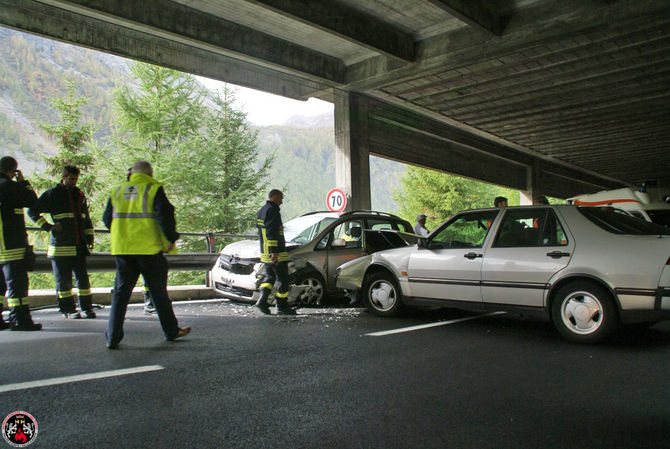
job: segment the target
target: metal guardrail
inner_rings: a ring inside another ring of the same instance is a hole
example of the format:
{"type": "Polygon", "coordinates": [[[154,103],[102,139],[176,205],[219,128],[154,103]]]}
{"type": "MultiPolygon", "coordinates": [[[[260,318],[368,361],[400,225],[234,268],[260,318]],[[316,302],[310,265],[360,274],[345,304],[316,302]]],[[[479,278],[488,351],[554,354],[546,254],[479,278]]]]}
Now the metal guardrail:
{"type": "MultiPolygon", "coordinates": [[[[184,253],[175,255],[167,254],[166,257],[170,270],[183,271],[189,271],[210,270],[219,257],[219,253],[184,253]]],[[[108,253],[93,253],[87,257],[87,270],[90,272],[111,272],[116,270],[116,264],[115,257],[108,253]]],[[[52,272],[51,260],[46,257],[46,253],[38,251],[33,272],[52,272]]]]}
{"type": "MultiPolygon", "coordinates": [[[[209,270],[217,260],[219,255],[215,246],[215,238],[225,238],[258,239],[257,235],[232,234],[216,233],[197,233],[183,232],[180,236],[195,237],[204,237],[206,240],[208,253],[195,253],[165,254],[170,270],[183,271],[188,271],[209,270]]],[[[116,266],[115,257],[106,252],[93,252],[87,259],[87,267],[89,272],[108,272],[116,270],[116,266]]],[[[52,272],[51,260],[46,257],[46,251],[37,249],[36,250],[35,272],[52,272]]],[[[100,234],[108,234],[110,230],[102,229],[96,229],[93,233],[100,234]]],[[[33,227],[27,227],[27,231],[33,231],[44,232],[41,228],[33,227]]]]}

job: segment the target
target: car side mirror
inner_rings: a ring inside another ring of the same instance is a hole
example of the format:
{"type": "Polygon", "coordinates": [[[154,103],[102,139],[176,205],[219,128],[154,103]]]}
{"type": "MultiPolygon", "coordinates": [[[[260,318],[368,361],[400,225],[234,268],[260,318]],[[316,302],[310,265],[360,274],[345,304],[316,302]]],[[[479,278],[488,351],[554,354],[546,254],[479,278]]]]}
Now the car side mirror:
{"type": "Polygon", "coordinates": [[[346,241],[344,239],[338,238],[339,239],[334,239],[332,243],[331,242],[331,247],[336,247],[340,248],[342,247],[346,247],[347,245],[346,241]]]}
{"type": "Polygon", "coordinates": [[[428,239],[424,238],[420,238],[417,240],[417,244],[418,248],[427,248],[428,246],[428,239]]]}

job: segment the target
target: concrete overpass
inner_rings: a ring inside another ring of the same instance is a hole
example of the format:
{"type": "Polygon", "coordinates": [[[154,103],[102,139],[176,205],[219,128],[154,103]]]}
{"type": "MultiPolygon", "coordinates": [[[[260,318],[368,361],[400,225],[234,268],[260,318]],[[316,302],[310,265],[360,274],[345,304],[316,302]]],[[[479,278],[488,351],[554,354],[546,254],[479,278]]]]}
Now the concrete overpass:
{"type": "Polygon", "coordinates": [[[314,97],[334,102],[337,153],[337,183],[351,195],[353,208],[369,208],[369,154],[375,155],[523,190],[531,197],[535,192],[559,197],[653,180],[670,187],[669,119],[670,115],[670,2],[653,0],[333,0],[0,0],[0,25],[301,100],[314,97]]]}

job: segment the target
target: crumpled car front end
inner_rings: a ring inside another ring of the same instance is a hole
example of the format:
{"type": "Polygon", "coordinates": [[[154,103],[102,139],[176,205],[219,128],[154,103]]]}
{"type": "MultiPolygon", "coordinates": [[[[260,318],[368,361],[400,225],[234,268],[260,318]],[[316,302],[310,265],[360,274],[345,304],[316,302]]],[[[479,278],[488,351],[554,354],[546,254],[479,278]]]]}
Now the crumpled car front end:
{"type": "MultiPolygon", "coordinates": [[[[260,295],[258,289],[265,274],[264,264],[260,262],[260,251],[258,241],[245,240],[230,244],[223,249],[217,261],[210,272],[210,287],[222,296],[236,301],[249,302],[255,303],[260,295]]],[[[299,295],[304,291],[305,286],[292,285],[289,290],[288,303],[294,303],[299,295]]]]}

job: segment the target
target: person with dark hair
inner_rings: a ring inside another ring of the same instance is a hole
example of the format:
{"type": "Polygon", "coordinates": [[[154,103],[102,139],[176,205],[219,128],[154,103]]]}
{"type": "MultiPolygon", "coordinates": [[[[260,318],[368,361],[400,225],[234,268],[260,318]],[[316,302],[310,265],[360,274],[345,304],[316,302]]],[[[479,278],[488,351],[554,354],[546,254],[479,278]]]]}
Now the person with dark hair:
{"type": "Polygon", "coordinates": [[[494,198],[494,207],[498,208],[507,207],[508,207],[508,199],[505,197],[501,196],[494,198]]]}
{"type": "Polygon", "coordinates": [[[5,296],[10,309],[9,318],[9,325],[12,331],[36,331],[42,328],[41,324],[33,322],[30,312],[28,300],[29,281],[25,259],[28,244],[23,207],[33,207],[37,201],[37,197],[30,183],[25,180],[16,160],[9,156],[0,158],[0,267],[0,294],[3,298],[0,302],[0,329],[6,329],[7,325],[2,318],[1,311],[5,296]]]}
{"type": "Polygon", "coordinates": [[[191,327],[179,327],[167,291],[167,278],[168,270],[167,261],[163,253],[168,252],[175,248],[176,241],[180,236],[176,229],[173,205],[169,201],[161,184],[153,178],[153,169],[149,161],[138,161],[132,166],[130,179],[116,188],[110,196],[103,217],[103,222],[111,230],[111,252],[116,258],[117,269],[109,320],[105,334],[106,344],[109,349],[116,349],[124,336],[123,326],[130,297],[140,274],[144,277],[154,302],[155,308],[165,337],[169,342],[185,336],[191,332],[191,327]]]}
{"type": "Polygon", "coordinates": [[[261,255],[261,262],[264,263],[265,275],[260,286],[260,296],[255,305],[263,314],[271,314],[267,300],[273,289],[275,290],[276,306],[276,315],[296,315],[296,313],[288,304],[289,281],[288,264],[289,258],[285,246],[283,227],[279,206],[283,203],[283,194],[280,190],[272,189],[269,193],[267,203],[257,212],[257,223],[259,235],[261,255]]]}
{"type": "Polygon", "coordinates": [[[90,218],[87,200],[83,192],[77,187],[80,171],[76,166],[68,165],[63,167],[61,183],[43,193],[39,198],[35,207],[30,208],[28,212],[32,220],[45,231],[52,232],[46,256],[51,259],[53,273],[55,279],[59,310],[67,318],[80,319],[81,315],[77,309],[72,288],[72,279],[74,275],[79,307],[86,318],[96,318],[92,303],[92,296],[86,261],[94,242],[94,229],[90,218]],[[50,214],[52,223],[48,222],[42,214],[50,214]]]}

